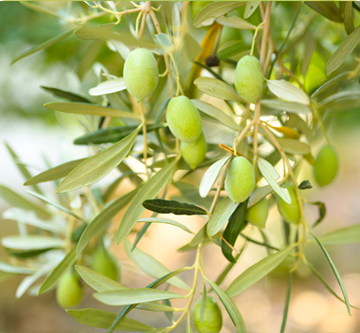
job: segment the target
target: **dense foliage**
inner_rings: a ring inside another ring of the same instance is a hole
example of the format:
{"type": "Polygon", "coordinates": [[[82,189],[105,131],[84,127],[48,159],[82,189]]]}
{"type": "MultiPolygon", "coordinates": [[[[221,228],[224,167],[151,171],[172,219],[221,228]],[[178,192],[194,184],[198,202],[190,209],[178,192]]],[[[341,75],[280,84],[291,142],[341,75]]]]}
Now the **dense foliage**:
{"type": "Polygon", "coordinates": [[[30,201],[4,186],[0,185],[0,196],[14,207],[4,212],[4,217],[18,222],[20,235],[2,237],[1,243],[8,253],[8,259],[0,261],[0,271],[5,275],[27,275],[19,285],[16,296],[20,297],[27,291],[40,294],[56,289],[57,303],[80,323],[108,330],[170,332],[186,319],[186,332],[193,332],[192,320],[198,332],[221,331],[222,315],[217,301],[207,294],[213,292],[227,311],[237,332],[246,332],[246,321],[232,299],[260,280],[281,268],[289,277],[281,331],[285,330],[291,291],[292,276],[301,263],[307,265],[331,293],[341,301],[351,315],[351,305],[339,273],[325,246],[360,243],[360,223],[318,237],[313,229],[325,218],[326,209],[322,201],[306,202],[301,193],[314,187],[309,181],[299,177],[301,167],[306,163],[314,167],[315,186],[331,186],[341,163],[326,133],[334,114],[354,110],[360,106],[359,77],[360,63],[355,50],[360,38],[359,5],[354,2],[229,2],[94,2],[51,6],[30,1],[23,4],[43,15],[53,15],[62,23],[61,33],[16,57],[13,62],[71,39],[88,48],[79,58],[77,74],[84,87],[90,87],[87,96],[55,87],[42,87],[58,100],[44,105],[48,109],[77,115],[86,133],[75,139],[74,144],[88,146],[92,156],[60,164],[33,176],[8,144],[8,150],[37,201],[30,201]],[[193,259],[193,265],[171,271],[156,259],[137,247],[152,223],[165,223],[193,235],[192,240],[181,248],[193,259]],[[121,262],[116,261],[109,248],[114,243],[124,248],[126,255],[150,278],[144,289],[121,284],[121,262]],[[308,243],[318,243],[341,289],[342,295],[337,295],[304,254],[308,243]],[[249,242],[267,249],[267,256],[251,266],[229,283],[227,289],[220,287],[240,256],[247,256],[246,246],[249,242]],[[227,265],[214,282],[207,276],[202,251],[205,246],[220,247],[227,265]],[[110,306],[125,306],[118,314],[96,309],[66,309],[80,304],[83,294],[82,281],[93,288],[95,300],[110,306]],[[134,310],[164,312],[170,320],[169,326],[159,328],[128,318],[127,314],[134,310]],[[284,231],[284,238],[268,238],[266,227],[269,211],[275,204],[281,217],[278,221],[284,231]],[[201,229],[193,231],[178,221],[174,215],[197,215],[203,221],[201,229]],[[56,184],[57,201],[52,201],[39,184],[52,181],[56,184]],[[304,210],[309,204],[319,207],[319,218],[315,221],[306,221],[304,210]],[[109,224],[120,211],[124,213],[115,233],[109,224]],[[193,278],[191,287],[180,275],[191,270],[193,278]],[[124,193],[120,186],[126,178],[132,185],[132,189],[124,193]],[[185,299],[184,308],[174,307],[171,299],[185,299]],[[99,181],[111,174],[118,176],[111,182],[99,181]],[[321,148],[316,157],[313,148],[320,144],[321,148]],[[182,196],[172,197],[174,187],[182,196]],[[194,297],[200,293],[202,297],[193,305],[194,297]],[[196,288],[201,278],[204,288],[196,288]],[[314,28],[323,33],[313,34],[314,28]]]}

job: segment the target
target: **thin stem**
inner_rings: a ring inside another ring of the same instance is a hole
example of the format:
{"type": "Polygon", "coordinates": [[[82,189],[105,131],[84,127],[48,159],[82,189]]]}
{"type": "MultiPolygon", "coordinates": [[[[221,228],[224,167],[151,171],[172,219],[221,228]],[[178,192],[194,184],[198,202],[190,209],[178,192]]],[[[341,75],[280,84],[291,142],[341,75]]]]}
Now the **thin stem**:
{"type": "Polygon", "coordinates": [[[259,30],[263,27],[264,23],[265,22],[263,22],[259,24],[256,29],[254,35],[251,48],[250,55],[251,56],[253,56],[255,45],[259,30]]]}
{"type": "Polygon", "coordinates": [[[264,20],[264,27],[262,40],[261,47],[260,57],[260,61],[262,65],[263,72],[265,72],[265,66],[264,68],[265,63],[266,47],[268,40],[269,33],[270,29],[270,22],[271,10],[271,6],[272,2],[270,1],[268,1],[266,7],[265,15],[264,20]]]}
{"type": "Polygon", "coordinates": [[[142,118],[143,127],[143,131],[144,145],[143,152],[145,168],[145,172],[147,176],[147,179],[149,179],[149,176],[147,162],[147,153],[148,149],[147,140],[146,119],[142,101],[138,103],[140,104],[140,110],[142,118]]]}
{"type": "Polygon", "coordinates": [[[253,141],[253,148],[254,152],[253,165],[254,170],[258,169],[256,167],[258,155],[258,127],[260,123],[261,102],[260,100],[256,103],[255,108],[254,124],[253,141]]]}

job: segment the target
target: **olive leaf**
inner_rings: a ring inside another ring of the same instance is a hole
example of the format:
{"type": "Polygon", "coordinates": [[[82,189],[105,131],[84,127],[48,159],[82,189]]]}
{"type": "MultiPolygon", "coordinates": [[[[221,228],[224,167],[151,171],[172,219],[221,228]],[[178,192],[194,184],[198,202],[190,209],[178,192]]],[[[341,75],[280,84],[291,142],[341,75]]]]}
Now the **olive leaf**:
{"type": "Polygon", "coordinates": [[[343,42],[340,46],[335,52],[329,60],[326,65],[326,75],[329,75],[338,68],[342,65],[342,64],[352,52],[358,44],[360,41],[360,26],[358,26],[343,42]]]}
{"type": "Polygon", "coordinates": [[[208,103],[195,99],[190,100],[192,101],[196,108],[213,118],[219,121],[224,125],[232,129],[237,131],[241,131],[242,127],[235,122],[233,118],[228,115],[218,108],[208,103]]]}
{"type": "Polygon", "coordinates": [[[88,99],[82,96],[75,94],[71,92],[65,91],[61,89],[50,87],[44,86],[40,86],[41,88],[47,92],[51,93],[53,96],[63,98],[68,100],[72,102],[89,103],[91,103],[88,99]]]}
{"type": "Polygon", "coordinates": [[[355,244],[360,242],[360,224],[357,224],[344,228],[339,229],[318,237],[319,241],[324,245],[336,245],[355,244]]]}
{"type": "MultiPolygon", "coordinates": [[[[66,310],[67,313],[72,316],[75,320],[84,325],[98,328],[107,329],[111,326],[117,315],[118,314],[98,309],[88,308],[90,309],[78,309],[80,310],[70,309],[66,310]]],[[[152,327],[130,318],[125,317],[122,322],[118,324],[115,328],[115,330],[123,331],[136,332],[150,331],[154,328],[152,327]]]]}
{"type": "Polygon", "coordinates": [[[31,268],[27,267],[19,266],[11,264],[5,262],[0,260],[0,271],[3,272],[15,274],[32,274],[35,272],[35,268],[31,268]]]}
{"type": "Polygon", "coordinates": [[[93,96],[97,96],[109,94],[125,90],[126,88],[125,83],[123,78],[119,78],[115,79],[109,80],[99,83],[96,87],[91,88],[89,91],[89,95],[93,96]]]}
{"type": "Polygon", "coordinates": [[[233,297],[240,294],[248,288],[264,277],[277,267],[290,253],[294,249],[295,245],[292,245],[274,254],[269,255],[255,264],[251,266],[238,276],[229,286],[226,290],[226,293],[231,297],[233,297]]]}
{"type": "MultiPolygon", "coordinates": [[[[91,144],[99,144],[113,142],[117,142],[122,139],[129,135],[135,130],[137,129],[138,125],[132,125],[130,126],[116,126],[103,129],[100,129],[77,138],[74,140],[74,144],[78,145],[91,144]]],[[[158,123],[156,124],[147,124],[146,129],[147,133],[158,130],[158,129],[163,128],[168,125],[164,123],[158,123]]],[[[137,134],[143,134],[143,128],[141,128],[137,134]]]]}
{"type": "Polygon", "coordinates": [[[214,2],[206,6],[196,17],[194,21],[194,27],[199,28],[202,26],[212,24],[215,19],[225,15],[231,11],[235,9],[245,5],[247,2],[227,1],[221,1],[217,2],[214,2]]]}
{"type": "Polygon", "coordinates": [[[311,110],[309,106],[300,103],[290,102],[279,100],[274,99],[271,99],[267,100],[261,100],[261,105],[265,107],[266,108],[262,108],[261,113],[266,115],[266,111],[262,110],[267,108],[271,109],[278,110],[277,113],[280,111],[285,111],[291,113],[303,114],[307,114],[311,113],[311,110]]]}
{"type": "Polygon", "coordinates": [[[235,16],[228,17],[224,16],[221,17],[216,19],[216,22],[224,26],[232,27],[233,28],[238,29],[255,30],[256,28],[257,27],[248,22],[244,20],[239,17],[235,16]]]}
{"type": "Polygon", "coordinates": [[[244,15],[245,20],[246,19],[250,17],[256,10],[260,4],[262,2],[260,1],[248,1],[246,4],[244,15]]]}
{"type": "Polygon", "coordinates": [[[303,181],[302,181],[298,187],[298,188],[302,190],[311,189],[313,188],[313,186],[309,180],[305,180],[303,181]]]}
{"type": "Polygon", "coordinates": [[[227,293],[223,291],[220,287],[213,282],[207,278],[206,279],[206,280],[210,285],[213,289],[221,301],[235,326],[236,330],[237,333],[245,333],[247,332],[244,321],[237,307],[227,293]]]}
{"type": "Polygon", "coordinates": [[[225,164],[230,158],[231,157],[225,157],[212,164],[205,173],[202,178],[201,181],[199,188],[199,193],[202,198],[204,198],[208,195],[216,180],[221,170],[225,164]]]}
{"type": "Polygon", "coordinates": [[[265,159],[259,158],[258,161],[258,166],[261,173],[268,182],[271,187],[286,203],[290,204],[291,202],[291,198],[289,193],[287,189],[286,188],[282,188],[278,185],[276,181],[280,176],[275,168],[267,161],[265,159]]]}
{"type": "Polygon", "coordinates": [[[283,99],[287,101],[308,105],[310,104],[310,100],[307,94],[304,92],[299,88],[293,84],[287,81],[283,80],[266,80],[267,85],[270,91],[279,98],[283,99]]]}
{"type": "Polygon", "coordinates": [[[353,8],[352,1],[346,1],[345,5],[344,16],[344,25],[347,33],[350,34],[354,31],[355,27],[354,25],[353,8]]]}
{"type": "Polygon", "coordinates": [[[244,101],[237,93],[235,89],[222,81],[214,78],[204,77],[198,77],[194,82],[198,89],[207,94],[211,96],[226,100],[244,102],[244,101]]]}
{"type": "Polygon", "coordinates": [[[45,49],[59,42],[67,37],[72,34],[73,30],[74,29],[71,29],[51,38],[51,39],[48,40],[26,51],[15,57],[12,61],[10,65],[14,64],[18,61],[28,56],[37,52],[45,49]]]}
{"type": "Polygon", "coordinates": [[[57,188],[57,193],[67,192],[86,186],[90,185],[100,180],[113,170],[117,165],[121,163],[131,150],[137,137],[140,127],[137,127],[131,134],[109,148],[87,159],[79,165],[64,178],[57,188]]]}
{"type": "Polygon", "coordinates": [[[106,207],[90,222],[85,230],[82,234],[77,246],[77,256],[79,256],[85,247],[92,238],[103,230],[113,217],[127,205],[135,195],[138,189],[136,189],[117,199],[112,202],[106,207]]]}
{"type": "Polygon", "coordinates": [[[49,236],[39,235],[15,235],[11,236],[6,236],[1,239],[1,244],[5,247],[10,249],[25,250],[36,250],[52,248],[63,248],[65,244],[64,239],[49,236]]]}
{"type": "Polygon", "coordinates": [[[226,223],[232,214],[235,210],[238,204],[233,202],[229,197],[226,197],[226,198],[222,200],[220,204],[216,207],[209,220],[207,224],[207,235],[212,236],[219,232],[226,223]]]}
{"type": "Polygon", "coordinates": [[[314,201],[316,202],[307,202],[310,204],[316,205],[318,208],[319,212],[319,216],[317,220],[314,223],[312,227],[313,228],[320,224],[323,220],[325,218],[326,212],[326,207],[324,202],[318,201],[314,201]]]}
{"type": "Polygon", "coordinates": [[[284,333],[285,331],[288,315],[289,308],[290,302],[291,293],[292,281],[292,274],[290,271],[288,274],[288,282],[286,296],[284,310],[283,314],[283,318],[281,326],[280,333],[284,333]]]}
{"type": "Polygon", "coordinates": [[[280,144],[284,151],[291,154],[304,155],[311,153],[310,147],[306,144],[297,140],[281,137],[283,138],[278,137],[277,140],[279,144],[280,144]]]}
{"type": "Polygon", "coordinates": [[[137,114],[112,108],[92,104],[69,102],[52,102],[44,104],[45,107],[52,110],[64,112],[73,114],[81,114],[94,115],[106,117],[106,116],[113,117],[121,117],[141,120],[141,117],[137,114]]]}
{"type": "Polygon", "coordinates": [[[306,4],[313,9],[325,17],[332,21],[337,22],[343,22],[343,18],[342,17],[339,9],[334,2],[335,1],[306,1],[306,4]]]}
{"type": "MultiPolygon", "coordinates": [[[[126,253],[133,262],[144,272],[150,276],[155,278],[159,278],[171,272],[166,268],[163,264],[150,255],[137,248],[132,249],[131,243],[126,239],[124,242],[124,246],[126,253]]],[[[188,290],[192,290],[180,277],[176,276],[167,281],[168,283],[183,289],[188,290]]]]}
{"type": "Polygon", "coordinates": [[[28,179],[23,185],[26,186],[32,185],[40,183],[59,179],[65,177],[77,166],[81,163],[87,159],[85,158],[84,158],[72,161],[60,165],[47,170],[39,174],[28,179]]]}
{"type": "Polygon", "coordinates": [[[231,216],[230,216],[228,224],[223,234],[224,241],[222,239],[221,246],[222,252],[226,259],[227,259],[231,262],[235,263],[236,261],[232,254],[232,248],[227,244],[234,245],[241,231],[246,227],[246,223],[245,216],[246,216],[248,200],[246,201],[238,205],[238,206],[231,216]]]}
{"type": "Polygon", "coordinates": [[[147,218],[142,218],[137,221],[140,223],[144,222],[148,224],[153,223],[162,223],[172,225],[177,227],[189,233],[193,233],[192,231],[187,228],[187,227],[176,221],[175,221],[168,219],[154,217],[151,217],[147,218]]]}
{"type": "Polygon", "coordinates": [[[142,202],[147,199],[151,199],[157,196],[159,193],[170,180],[171,179],[176,165],[178,161],[176,158],[175,160],[167,165],[159,171],[146,182],[139,190],[137,194],[129,206],[125,213],[117,231],[116,236],[116,243],[118,244],[125,239],[137,222],[141,217],[145,209],[142,205],[142,202]]]}
{"type": "Polygon", "coordinates": [[[191,204],[183,203],[173,200],[155,199],[150,200],[145,200],[142,204],[145,208],[151,211],[158,213],[164,214],[187,215],[207,215],[208,212],[202,208],[191,204]]]}

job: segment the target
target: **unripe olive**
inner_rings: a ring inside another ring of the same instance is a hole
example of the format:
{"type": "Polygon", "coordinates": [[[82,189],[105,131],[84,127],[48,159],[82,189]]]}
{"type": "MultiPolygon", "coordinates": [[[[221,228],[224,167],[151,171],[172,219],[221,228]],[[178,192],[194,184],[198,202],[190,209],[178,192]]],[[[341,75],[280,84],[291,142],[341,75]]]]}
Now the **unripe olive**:
{"type": "Polygon", "coordinates": [[[225,190],[230,199],[234,202],[243,202],[250,196],[254,189],[255,185],[255,174],[254,169],[251,163],[244,157],[234,157],[229,166],[226,174],[225,183],[225,190]]]}
{"type": "Polygon", "coordinates": [[[301,215],[300,214],[300,209],[295,190],[293,184],[288,184],[284,187],[288,189],[291,199],[291,203],[289,204],[284,201],[281,197],[277,196],[276,200],[277,202],[278,209],[281,216],[285,221],[289,223],[298,224],[300,220],[301,215]]]}
{"type": "Polygon", "coordinates": [[[222,327],[222,316],[221,311],[218,305],[213,297],[207,295],[204,312],[203,320],[201,323],[201,305],[202,301],[200,298],[194,305],[192,311],[192,317],[196,330],[200,333],[219,333],[222,327]]]}
{"type": "Polygon", "coordinates": [[[78,276],[70,272],[66,272],[60,279],[56,291],[56,298],[57,302],[60,306],[64,308],[73,307],[80,303],[83,297],[83,289],[80,284],[78,276]]]}
{"type": "Polygon", "coordinates": [[[171,99],[168,105],[167,110],[166,117],[169,128],[173,135],[181,141],[188,143],[194,143],[199,137],[202,132],[202,122],[201,117],[199,112],[190,99],[185,96],[179,96],[171,99]]]}
{"type": "Polygon", "coordinates": [[[338,167],[338,163],[337,154],[334,148],[330,145],[324,145],[320,150],[316,158],[316,163],[314,169],[314,173],[316,182],[321,186],[327,185],[333,181],[337,173],[338,167]]]}
{"type": "Polygon", "coordinates": [[[107,252],[104,248],[100,247],[94,252],[93,257],[93,259],[92,266],[95,271],[111,279],[116,281],[118,277],[118,269],[114,259],[109,252],[107,252]]]}
{"type": "Polygon", "coordinates": [[[123,74],[125,85],[130,94],[139,102],[150,95],[155,90],[159,80],[159,72],[157,63],[154,56],[151,52],[146,49],[139,48],[129,53],[126,59],[124,67],[123,74]]]}
{"type": "Polygon", "coordinates": [[[211,3],[213,2],[211,1],[191,1],[190,4],[190,10],[193,18],[195,18],[202,9],[211,3]]]}
{"type": "Polygon", "coordinates": [[[236,67],[235,74],[235,87],[240,97],[249,102],[255,104],[261,96],[263,91],[264,82],[264,78],[260,63],[258,59],[253,56],[247,55],[239,60],[236,67]]]}
{"type": "Polygon", "coordinates": [[[180,145],[180,149],[183,159],[187,162],[185,163],[189,164],[192,169],[195,169],[205,158],[205,157],[207,150],[207,143],[203,132],[202,132],[199,137],[195,142],[196,143],[189,144],[191,143],[181,142],[180,145]]]}
{"type": "Polygon", "coordinates": [[[265,224],[268,216],[268,202],[266,198],[267,197],[265,197],[252,206],[247,210],[246,216],[246,220],[250,223],[260,228],[265,228],[265,224]]]}

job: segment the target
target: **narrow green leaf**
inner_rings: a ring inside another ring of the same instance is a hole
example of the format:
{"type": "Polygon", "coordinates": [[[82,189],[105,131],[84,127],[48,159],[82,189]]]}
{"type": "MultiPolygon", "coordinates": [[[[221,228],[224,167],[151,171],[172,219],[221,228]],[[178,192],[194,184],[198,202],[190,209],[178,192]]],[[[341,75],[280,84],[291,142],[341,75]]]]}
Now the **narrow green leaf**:
{"type": "MultiPolygon", "coordinates": [[[[273,109],[280,111],[285,111],[290,113],[303,114],[307,114],[311,113],[311,110],[309,106],[302,104],[298,103],[290,102],[274,99],[270,99],[268,100],[261,100],[261,105],[265,107],[266,110],[266,108],[273,109]]],[[[265,113],[262,109],[260,113],[265,114],[265,113]]]]}
{"type": "Polygon", "coordinates": [[[161,290],[154,289],[148,288],[136,288],[138,289],[119,290],[111,291],[107,291],[99,293],[96,293],[93,295],[95,299],[104,304],[112,306],[120,306],[124,305],[144,303],[154,301],[177,298],[182,298],[183,296],[174,293],[161,290]]]}
{"type": "Polygon", "coordinates": [[[257,27],[253,25],[245,20],[244,20],[237,16],[233,16],[229,17],[224,16],[219,18],[218,19],[217,17],[216,22],[224,26],[225,26],[231,27],[236,29],[255,30],[256,28],[257,27]]]}
{"type": "MultiPolygon", "coordinates": [[[[280,249],[271,245],[272,244],[268,244],[268,242],[260,242],[251,238],[240,232],[240,235],[248,241],[255,244],[266,247],[268,249],[277,250],[275,251],[280,251],[280,249]]],[[[260,231],[261,233],[261,228],[260,231]]]]}
{"type": "MultiPolygon", "coordinates": [[[[155,278],[159,278],[171,272],[170,270],[152,256],[144,252],[137,248],[133,249],[131,243],[127,240],[124,241],[124,246],[126,253],[131,260],[144,272],[150,276],[155,278]]],[[[185,290],[192,290],[180,277],[176,276],[168,280],[168,283],[185,290]]]]}
{"type": "MultiPolygon", "coordinates": [[[[318,270],[309,262],[305,261],[305,263],[320,280],[328,291],[333,295],[339,300],[343,303],[346,304],[346,302],[339,296],[336,293],[330,286],[322,276],[318,270]]],[[[359,308],[352,305],[349,306],[355,309],[360,310],[360,308],[359,308]]]]}
{"type": "Polygon", "coordinates": [[[79,165],[64,178],[57,188],[57,193],[67,192],[73,190],[93,184],[100,180],[113,170],[127,156],[134,144],[140,128],[138,127],[134,132],[109,148],[87,159],[79,165]]]}
{"type": "Polygon", "coordinates": [[[32,185],[40,183],[59,179],[65,177],[77,166],[81,163],[87,159],[83,158],[65,163],[45,171],[39,174],[28,179],[23,185],[26,186],[32,185]]]}
{"type": "Polygon", "coordinates": [[[235,89],[222,81],[213,78],[205,77],[198,77],[194,82],[198,89],[207,94],[211,96],[219,98],[225,100],[244,102],[244,101],[237,93],[235,89]]]}
{"type": "Polygon", "coordinates": [[[76,247],[74,246],[66,255],[64,258],[48,276],[42,284],[37,294],[41,294],[46,292],[52,289],[58,281],[68,268],[74,264],[76,260],[76,247]]]}
{"type": "Polygon", "coordinates": [[[258,160],[258,166],[261,173],[275,192],[287,203],[290,204],[291,202],[291,198],[289,193],[287,189],[286,188],[282,188],[278,185],[276,181],[280,176],[275,168],[268,162],[264,159],[260,158],[258,160]]]}
{"type": "Polygon", "coordinates": [[[137,222],[141,217],[145,209],[142,205],[142,202],[147,199],[151,199],[157,196],[159,193],[170,180],[172,177],[175,167],[177,163],[177,159],[167,165],[158,172],[147,181],[139,190],[139,191],[129,206],[125,213],[117,231],[116,236],[116,243],[118,244],[125,239],[137,222]]]}
{"type": "Polygon", "coordinates": [[[212,164],[205,173],[202,178],[199,188],[199,193],[202,198],[208,197],[207,196],[211,190],[221,170],[225,164],[230,158],[231,157],[225,157],[212,164]]]}
{"type": "Polygon", "coordinates": [[[93,289],[98,292],[101,292],[115,290],[128,289],[128,288],[117,282],[103,275],[88,268],[82,266],[76,265],[75,267],[81,278],[93,289]]]}
{"type": "MultiPolygon", "coordinates": [[[[135,130],[139,127],[135,125],[133,126],[119,126],[111,127],[104,129],[100,129],[77,138],[74,140],[74,144],[80,145],[87,144],[99,144],[112,142],[116,142],[124,138],[135,130]]],[[[148,133],[168,126],[164,123],[159,123],[157,124],[150,124],[146,125],[147,134],[148,133]]],[[[141,128],[137,134],[143,134],[143,128],[141,128]]]]}
{"type": "Polygon", "coordinates": [[[341,279],[340,275],[335,266],[327,251],[320,241],[314,234],[310,233],[314,238],[322,250],[330,265],[336,278],[344,297],[349,315],[351,316],[351,312],[350,305],[347,293],[344,285],[341,279]]]}
{"type": "Polygon", "coordinates": [[[33,268],[17,266],[10,264],[0,260],[0,271],[3,272],[15,274],[33,274],[35,271],[35,269],[33,268]]]}
{"type": "Polygon", "coordinates": [[[241,131],[242,127],[236,123],[234,119],[225,113],[220,109],[211,104],[195,99],[190,100],[192,101],[196,108],[213,118],[219,121],[224,125],[232,129],[237,131],[241,131]]]}
{"type": "MultiPolygon", "coordinates": [[[[246,216],[248,200],[238,205],[236,209],[230,218],[227,226],[223,234],[223,238],[231,245],[233,246],[238,238],[239,234],[246,226],[245,216],[246,216]]],[[[222,239],[221,246],[222,252],[226,259],[231,262],[235,263],[236,261],[232,254],[232,250],[222,239]]]]}
{"type": "Polygon", "coordinates": [[[260,5],[261,1],[248,1],[246,4],[244,15],[245,20],[246,19],[250,17],[255,11],[258,7],[260,5]]]}
{"type": "Polygon", "coordinates": [[[306,4],[313,9],[328,19],[335,22],[343,22],[343,18],[342,17],[339,9],[333,1],[306,1],[306,4]]]}
{"type": "Polygon", "coordinates": [[[238,204],[233,202],[229,197],[226,197],[215,209],[209,220],[207,224],[207,235],[212,236],[219,232],[226,223],[232,214],[235,210],[238,204]]]}
{"type": "Polygon", "coordinates": [[[354,111],[356,109],[360,106],[360,91],[342,91],[332,95],[328,97],[321,101],[318,105],[318,109],[321,113],[325,110],[331,112],[337,112],[341,113],[350,111],[354,111]]]}
{"type": "Polygon", "coordinates": [[[278,136],[277,140],[285,152],[287,153],[299,155],[303,155],[310,154],[311,152],[310,147],[306,144],[297,140],[287,138],[279,137],[278,136]]]}
{"type": "Polygon", "coordinates": [[[53,250],[55,248],[48,248],[36,250],[20,250],[20,251],[8,249],[9,248],[5,248],[5,251],[11,256],[16,257],[14,258],[24,259],[36,257],[43,253],[53,250]]]}
{"type": "Polygon", "coordinates": [[[206,231],[207,227],[207,222],[195,235],[192,240],[191,240],[189,244],[191,247],[195,247],[196,246],[205,240],[208,236],[206,231]]]}
{"type": "Polygon", "coordinates": [[[56,208],[72,216],[85,223],[87,222],[82,218],[80,217],[76,214],[64,207],[57,203],[52,201],[45,197],[41,195],[31,191],[27,191],[29,194],[39,199],[56,208]]]}
{"type": "MultiPolygon", "coordinates": [[[[107,329],[111,326],[117,315],[114,313],[98,309],[94,309],[88,308],[90,309],[66,310],[68,314],[75,318],[81,324],[93,327],[107,329]]],[[[147,331],[154,328],[133,319],[125,317],[122,322],[115,327],[115,330],[124,331],[134,332],[138,332],[147,331]]]]}
{"type": "Polygon", "coordinates": [[[281,326],[280,333],[284,333],[285,331],[288,315],[289,306],[290,302],[291,292],[292,278],[292,274],[290,271],[288,274],[288,281],[286,297],[285,301],[285,305],[283,314],[283,318],[281,326]]]}
{"type": "Polygon", "coordinates": [[[63,239],[58,238],[49,236],[37,235],[15,235],[13,236],[6,236],[1,239],[1,244],[5,247],[10,249],[23,250],[36,250],[54,248],[63,248],[65,244],[63,239]]]}
{"type": "Polygon", "coordinates": [[[131,200],[135,195],[138,189],[136,189],[130,192],[123,196],[115,200],[106,207],[90,222],[85,230],[82,235],[78,243],[77,250],[77,256],[79,256],[84,249],[88,243],[93,237],[101,232],[116,214],[124,208],[131,200]]]}
{"type": "Polygon", "coordinates": [[[354,30],[355,29],[354,22],[352,1],[346,1],[345,5],[344,16],[344,24],[347,34],[350,35],[354,30]]]}
{"type": "Polygon", "coordinates": [[[54,37],[22,53],[13,59],[10,65],[12,65],[18,61],[28,56],[37,52],[45,49],[59,42],[64,39],[68,36],[72,34],[73,30],[74,29],[71,29],[54,37]]]}
{"type": "Polygon", "coordinates": [[[136,119],[140,120],[142,118],[139,115],[125,111],[122,111],[117,109],[105,107],[97,105],[82,103],[78,103],[72,102],[74,103],[64,102],[52,102],[50,103],[46,103],[44,106],[49,109],[68,113],[81,114],[94,115],[106,117],[106,116],[113,117],[120,117],[127,118],[136,119]]]}
{"type": "Polygon", "coordinates": [[[294,244],[274,254],[269,255],[255,264],[251,266],[238,276],[229,286],[225,292],[231,297],[233,297],[240,294],[248,288],[260,280],[277,267],[290,253],[294,248],[294,244]]]}
{"type": "Polygon", "coordinates": [[[360,26],[358,26],[343,42],[340,46],[335,52],[329,60],[326,65],[326,75],[330,75],[330,74],[342,65],[342,64],[353,51],[360,41],[360,26]]]}
{"type": "Polygon", "coordinates": [[[310,100],[307,94],[299,88],[293,84],[287,81],[283,80],[266,80],[267,85],[270,91],[279,98],[283,99],[287,101],[308,105],[310,104],[310,100]]]}
{"type": "MultiPolygon", "coordinates": [[[[31,178],[31,175],[27,168],[24,164],[19,161],[19,158],[15,152],[7,142],[5,142],[5,145],[9,153],[12,158],[18,169],[25,179],[31,178]]],[[[34,184],[33,187],[33,189],[37,192],[41,194],[42,193],[39,187],[34,184]]]]}
{"type": "Polygon", "coordinates": [[[125,83],[123,78],[118,78],[116,79],[115,79],[104,81],[100,83],[95,87],[90,89],[89,91],[89,95],[94,96],[99,96],[113,93],[125,90],[126,88],[125,83]]]}
{"type": "Polygon", "coordinates": [[[356,224],[349,227],[344,228],[340,229],[334,231],[319,237],[318,238],[323,245],[336,245],[355,244],[360,243],[360,224],[356,224]]]}
{"type": "Polygon", "coordinates": [[[251,195],[250,196],[248,204],[248,208],[249,208],[258,202],[269,194],[273,191],[272,187],[270,185],[266,185],[255,189],[251,195]]]}
{"type": "Polygon", "coordinates": [[[151,223],[162,223],[172,225],[178,227],[183,230],[189,233],[193,233],[192,231],[187,228],[187,227],[180,223],[179,222],[168,219],[162,218],[152,217],[148,217],[150,218],[143,218],[137,221],[140,223],[142,222],[151,223]]]}
{"type": "Polygon", "coordinates": [[[164,214],[187,215],[206,215],[209,213],[202,208],[194,205],[185,203],[181,203],[177,201],[172,200],[156,199],[149,200],[145,200],[142,204],[146,209],[154,212],[164,214]]]}
{"type": "Polygon", "coordinates": [[[220,287],[210,280],[206,278],[206,280],[210,285],[213,289],[223,304],[231,319],[235,326],[236,330],[237,333],[245,333],[247,332],[245,324],[243,319],[237,307],[227,293],[223,291],[220,287]]]}
{"type": "Polygon", "coordinates": [[[73,102],[88,103],[92,103],[87,99],[79,95],[75,94],[71,92],[65,91],[57,88],[42,86],[40,86],[41,88],[47,92],[51,93],[53,96],[63,98],[73,102]]]}
{"type": "Polygon", "coordinates": [[[229,1],[217,1],[219,2],[214,2],[210,4],[200,11],[196,17],[194,21],[194,27],[199,28],[203,26],[212,24],[215,19],[225,15],[235,9],[245,5],[247,2],[229,1]]]}
{"type": "Polygon", "coordinates": [[[21,208],[26,210],[30,210],[47,216],[48,217],[52,215],[46,210],[40,206],[37,205],[29,201],[18,194],[7,187],[0,185],[0,197],[10,204],[12,206],[21,208]]]}

